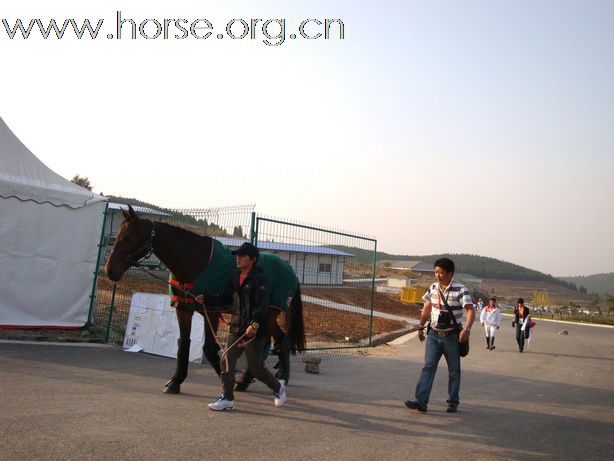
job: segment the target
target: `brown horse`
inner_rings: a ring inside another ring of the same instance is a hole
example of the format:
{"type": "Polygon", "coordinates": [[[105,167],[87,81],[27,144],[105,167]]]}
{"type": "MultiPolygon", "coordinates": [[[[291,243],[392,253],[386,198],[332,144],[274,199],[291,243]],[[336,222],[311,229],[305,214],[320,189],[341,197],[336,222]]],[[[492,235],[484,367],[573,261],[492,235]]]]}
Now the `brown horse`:
{"type": "MultiPolygon", "coordinates": [[[[209,236],[202,236],[175,226],[138,217],[130,206],[128,212],[123,211],[124,217],[112,251],[107,260],[105,270],[110,280],[117,282],[130,267],[139,265],[139,261],[154,253],[171,272],[177,286],[190,286],[200,279],[207,286],[201,289],[197,286],[190,289],[190,296],[177,291],[179,302],[175,304],[180,333],[178,341],[177,364],[175,374],[166,384],[164,391],[168,393],[179,393],[181,383],[186,379],[188,371],[191,327],[193,313],[198,312],[205,317],[205,322],[211,327],[206,331],[203,353],[218,375],[221,371],[218,345],[210,331],[217,332],[221,307],[217,307],[206,315],[201,306],[193,302],[192,295],[206,294],[211,287],[212,279],[225,279],[226,283],[236,268],[229,250],[209,236]]],[[[302,303],[298,281],[290,266],[275,255],[263,253],[269,265],[263,267],[271,285],[271,291],[275,290],[285,296],[283,302],[278,302],[270,307],[268,326],[279,356],[278,378],[289,382],[290,353],[304,351],[305,339],[302,303]],[[285,334],[278,321],[281,310],[287,308],[285,334]],[[273,273],[276,267],[284,271],[285,277],[280,277],[273,273]]],[[[248,372],[238,384],[244,390],[250,382],[251,377],[248,372]]]]}

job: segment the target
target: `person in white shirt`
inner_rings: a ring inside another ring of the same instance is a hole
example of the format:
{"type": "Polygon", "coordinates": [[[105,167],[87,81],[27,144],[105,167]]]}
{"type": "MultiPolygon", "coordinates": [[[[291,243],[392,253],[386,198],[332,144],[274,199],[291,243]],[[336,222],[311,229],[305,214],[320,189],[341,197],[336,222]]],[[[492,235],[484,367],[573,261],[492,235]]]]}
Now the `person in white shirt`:
{"type": "Polygon", "coordinates": [[[489,299],[489,304],[482,311],[480,315],[480,323],[485,328],[487,349],[492,350],[496,349],[494,344],[496,332],[500,327],[501,312],[497,305],[496,299],[493,297],[489,299]]]}

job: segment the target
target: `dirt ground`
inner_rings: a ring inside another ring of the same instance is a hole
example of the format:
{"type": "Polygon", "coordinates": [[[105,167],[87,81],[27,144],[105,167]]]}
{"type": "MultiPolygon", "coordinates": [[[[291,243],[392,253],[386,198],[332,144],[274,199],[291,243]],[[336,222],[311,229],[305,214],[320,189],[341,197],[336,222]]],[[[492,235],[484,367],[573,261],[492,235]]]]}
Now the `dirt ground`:
{"type": "MultiPolygon", "coordinates": [[[[320,288],[302,287],[303,294],[333,301],[339,303],[370,309],[371,290],[367,287],[320,288]]],[[[421,307],[416,304],[403,303],[398,299],[398,295],[392,295],[376,292],[374,295],[374,302],[373,307],[375,311],[411,318],[419,318],[421,307]]]]}
{"type": "Polygon", "coordinates": [[[8,329],[0,328],[0,339],[9,340],[32,341],[74,342],[103,342],[96,335],[91,333],[86,327],[74,329],[58,329],[42,328],[20,329],[8,329]]]}

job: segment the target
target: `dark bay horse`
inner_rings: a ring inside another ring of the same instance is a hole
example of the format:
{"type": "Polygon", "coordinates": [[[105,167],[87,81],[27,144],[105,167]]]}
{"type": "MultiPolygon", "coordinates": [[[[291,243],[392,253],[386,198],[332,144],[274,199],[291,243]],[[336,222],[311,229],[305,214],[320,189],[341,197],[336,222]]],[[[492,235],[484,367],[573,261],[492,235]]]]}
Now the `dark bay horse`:
{"type": "MultiPolygon", "coordinates": [[[[115,282],[120,280],[124,272],[152,253],[171,271],[171,282],[175,287],[188,288],[191,295],[217,295],[220,282],[227,283],[236,269],[234,258],[220,242],[208,236],[201,236],[182,228],[141,218],[129,207],[128,212],[123,211],[124,217],[112,251],[106,261],[105,270],[109,278],[115,282]]],[[[289,382],[290,353],[304,351],[305,339],[302,303],[298,281],[291,267],[277,256],[262,252],[258,264],[262,264],[270,284],[271,296],[271,307],[269,311],[269,330],[274,340],[279,357],[278,378],[289,382]],[[278,321],[282,310],[286,311],[285,334],[278,321]]],[[[168,393],[179,393],[181,384],[187,377],[189,360],[190,340],[193,312],[200,312],[211,329],[206,328],[203,354],[219,375],[221,370],[220,365],[219,347],[210,331],[217,332],[220,317],[218,313],[223,307],[217,306],[215,312],[204,312],[201,305],[193,302],[193,298],[174,287],[176,312],[180,334],[178,341],[176,372],[166,385],[164,391],[168,393]]],[[[247,387],[249,378],[242,384],[247,387]]]]}

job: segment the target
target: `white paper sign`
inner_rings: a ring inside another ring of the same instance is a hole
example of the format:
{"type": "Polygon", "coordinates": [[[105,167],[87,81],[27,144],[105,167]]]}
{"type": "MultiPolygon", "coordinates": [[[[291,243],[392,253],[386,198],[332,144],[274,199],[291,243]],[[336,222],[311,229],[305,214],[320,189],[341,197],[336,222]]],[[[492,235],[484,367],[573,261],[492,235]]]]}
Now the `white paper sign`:
{"type": "MultiPolygon", "coordinates": [[[[179,336],[179,329],[175,311],[170,305],[170,297],[166,295],[138,292],[133,294],[131,301],[131,306],[124,339],[123,349],[127,351],[137,351],[133,348],[140,348],[144,352],[168,357],[176,358],[177,350],[177,340],[179,336]]],[[[203,316],[195,313],[192,320],[192,325],[190,355],[190,361],[201,362],[205,331],[203,316]]]]}

